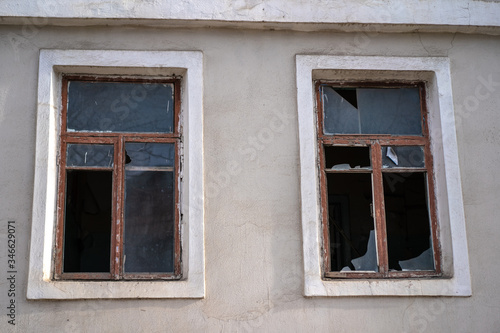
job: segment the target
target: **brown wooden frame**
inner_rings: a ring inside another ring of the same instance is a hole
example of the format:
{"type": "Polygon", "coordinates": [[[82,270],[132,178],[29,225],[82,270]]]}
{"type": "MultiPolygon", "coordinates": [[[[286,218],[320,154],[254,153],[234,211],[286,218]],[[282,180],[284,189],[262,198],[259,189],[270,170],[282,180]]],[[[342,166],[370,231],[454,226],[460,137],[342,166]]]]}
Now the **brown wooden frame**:
{"type": "Polygon", "coordinates": [[[315,85],[317,109],[317,134],[320,183],[322,224],[323,266],[325,278],[411,278],[438,277],[442,275],[441,264],[441,251],[438,233],[433,165],[428,124],[428,112],[426,102],[425,82],[386,81],[382,82],[370,81],[357,82],[345,81],[317,81],[315,85]],[[392,88],[418,87],[420,94],[421,116],[423,136],[353,134],[345,134],[325,135],[323,129],[323,105],[321,95],[321,88],[324,85],[347,88],[392,88]],[[378,268],[378,272],[353,271],[347,272],[331,272],[328,200],[326,174],[335,172],[342,173],[352,172],[370,173],[372,177],[372,185],[376,241],[378,268]],[[385,172],[395,173],[400,172],[421,172],[426,174],[429,208],[430,225],[435,269],[431,271],[389,271],[387,247],[387,239],[383,185],[383,176],[385,172]],[[324,146],[361,146],[370,147],[372,170],[326,170],[324,151],[324,146]],[[386,169],[382,168],[382,145],[401,146],[417,146],[424,146],[425,168],[406,168],[402,167],[386,169]]]}
{"type": "Polygon", "coordinates": [[[180,204],[180,180],[181,160],[180,156],[182,127],[180,123],[180,79],[176,78],[171,79],[118,77],[110,76],[103,77],[95,76],[65,75],[62,80],[62,100],[61,125],[58,180],[57,217],[56,238],[54,254],[54,279],[69,280],[131,280],[178,279],[182,277],[181,266],[180,204]],[[124,199],[124,146],[126,142],[173,143],[175,147],[175,160],[174,167],[175,171],[174,248],[174,273],[124,273],[122,260],[123,256],[123,243],[124,199]],[[174,87],[174,129],[172,133],[136,133],[114,132],[79,132],[67,131],[68,81],[115,82],[152,83],[171,83],[174,87]],[[113,170],[112,208],[111,234],[110,273],[63,273],[63,252],[66,182],[66,171],[71,169],[98,170],[113,170]],[[68,143],[91,144],[114,144],[114,162],[113,167],[66,167],[66,148],[68,143]]]}

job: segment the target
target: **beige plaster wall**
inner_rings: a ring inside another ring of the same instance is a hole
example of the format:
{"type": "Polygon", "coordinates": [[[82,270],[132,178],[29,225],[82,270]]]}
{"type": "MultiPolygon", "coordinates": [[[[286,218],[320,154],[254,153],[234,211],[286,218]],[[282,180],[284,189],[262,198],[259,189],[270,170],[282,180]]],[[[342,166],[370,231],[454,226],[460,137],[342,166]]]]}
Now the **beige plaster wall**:
{"type": "Polygon", "coordinates": [[[0,318],[0,332],[186,332],[190,331],[229,332],[310,332],[383,332],[495,332],[500,326],[500,265],[496,257],[500,250],[500,206],[497,202],[500,192],[500,179],[496,168],[500,163],[500,39],[494,36],[438,34],[312,33],[277,31],[206,29],[195,30],[140,28],[1,26],[0,31],[0,171],[0,318]],[[206,297],[201,300],[131,300],[25,301],[33,187],[38,53],[40,48],[156,50],[198,50],[204,52],[204,102],[206,297]],[[302,261],[295,75],[295,54],[423,56],[450,56],[452,78],[472,280],[472,298],[379,297],[307,298],[302,297],[302,261]],[[17,254],[17,314],[15,327],[7,324],[7,268],[6,225],[8,220],[16,220],[17,254]]]}

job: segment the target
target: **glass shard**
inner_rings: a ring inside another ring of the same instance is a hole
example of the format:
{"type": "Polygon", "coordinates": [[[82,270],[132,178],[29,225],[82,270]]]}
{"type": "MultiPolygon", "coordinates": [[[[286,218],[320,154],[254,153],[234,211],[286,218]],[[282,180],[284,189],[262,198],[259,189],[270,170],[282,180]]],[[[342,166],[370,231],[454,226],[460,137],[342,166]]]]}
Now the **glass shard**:
{"type": "Polygon", "coordinates": [[[366,253],[362,256],[351,260],[351,262],[354,266],[355,270],[360,271],[377,271],[378,266],[377,263],[376,249],[375,234],[374,230],[371,230],[370,233],[366,253]]]}
{"type": "Polygon", "coordinates": [[[431,264],[433,261],[433,253],[432,248],[429,248],[423,252],[418,256],[411,259],[399,261],[400,268],[404,271],[409,271],[422,270],[422,267],[428,267],[429,270],[433,269],[433,266],[431,264]]]}
{"type": "Polygon", "coordinates": [[[382,147],[382,160],[383,168],[395,168],[399,167],[403,168],[408,168],[412,167],[419,168],[425,168],[425,159],[424,150],[422,146],[392,146],[390,147],[382,147]]]}
{"type": "Polygon", "coordinates": [[[70,81],[68,88],[67,131],[122,132],[165,133],[170,133],[174,132],[173,84],[149,83],[100,82],[70,81]]]}
{"type": "Polygon", "coordinates": [[[398,165],[399,164],[397,152],[396,154],[395,150],[391,147],[387,147],[386,150],[387,150],[385,156],[396,165],[398,165]]]}

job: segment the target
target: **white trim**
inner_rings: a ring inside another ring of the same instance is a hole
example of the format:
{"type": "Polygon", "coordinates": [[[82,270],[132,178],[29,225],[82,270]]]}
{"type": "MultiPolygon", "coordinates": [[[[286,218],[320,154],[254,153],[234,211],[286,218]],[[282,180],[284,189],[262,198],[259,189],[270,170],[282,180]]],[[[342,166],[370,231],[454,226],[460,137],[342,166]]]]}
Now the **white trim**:
{"type": "Polygon", "coordinates": [[[304,272],[304,296],[365,296],[369,295],[390,296],[471,296],[471,288],[464,213],[455,127],[449,59],[434,57],[395,57],[296,55],[296,63],[301,185],[301,206],[303,238],[304,272]],[[418,78],[427,82],[430,131],[436,183],[437,211],[440,239],[443,255],[443,277],[434,279],[372,279],[334,280],[322,279],[321,232],[321,211],[317,157],[315,102],[313,84],[313,79],[350,80],[361,79],[394,79],[405,80],[418,78]]]}
{"type": "Polygon", "coordinates": [[[343,0],[335,0],[323,1],[319,0],[299,1],[274,0],[258,1],[197,0],[183,1],[144,1],[138,4],[116,0],[108,0],[105,4],[98,2],[85,2],[78,0],[59,1],[55,0],[36,0],[32,1],[2,0],[0,15],[3,20],[11,18],[22,19],[21,23],[31,22],[34,27],[45,25],[49,18],[66,19],[67,24],[116,24],[128,19],[130,23],[158,25],[170,21],[179,25],[184,21],[202,23],[211,26],[220,22],[227,23],[231,22],[241,24],[251,22],[265,23],[264,27],[278,23],[301,24],[338,24],[338,29],[348,29],[353,25],[361,25],[361,29],[369,34],[374,31],[362,25],[369,24],[389,25],[436,26],[435,30],[450,26],[450,31],[458,26],[471,26],[471,33],[477,27],[499,27],[500,4],[494,0],[465,0],[439,1],[437,6],[435,0],[420,0],[416,1],[386,0],[377,2],[369,1],[351,1],[347,3],[343,0]]]}
{"type": "Polygon", "coordinates": [[[205,294],[203,177],[203,128],[202,124],[203,106],[203,54],[197,51],[120,51],[98,50],[41,50],[39,66],[35,176],[27,299],[127,298],[203,298],[205,294]],[[183,278],[178,281],[55,281],[51,279],[56,213],[58,132],[61,100],[60,95],[61,73],[155,75],[182,74],[182,114],[184,153],[184,163],[181,205],[183,217],[181,228],[183,278]]]}

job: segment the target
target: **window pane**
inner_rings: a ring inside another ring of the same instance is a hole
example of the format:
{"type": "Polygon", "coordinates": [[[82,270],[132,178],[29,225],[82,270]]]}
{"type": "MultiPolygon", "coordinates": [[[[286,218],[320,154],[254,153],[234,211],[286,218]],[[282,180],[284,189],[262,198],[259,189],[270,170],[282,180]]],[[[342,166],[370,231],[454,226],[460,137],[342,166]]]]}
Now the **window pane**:
{"type": "Polygon", "coordinates": [[[171,167],[174,165],[175,151],[174,152],[175,144],[171,143],[125,143],[126,155],[126,166],[153,166],[160,167],[164,166],[171,167]]]}
{"type": "Polygon", "coordinates": [[[63,263],[63,272],[110,272],[111,224],[112,212],[112,171],[67,170],[66,183],[66,200],[64,230],[63,263]]]}
{"type": "Polygon", "coordinates": [[[371,179],[371,174],[356,173],[342,174],[327,174],[329,210],[330,254],[332,271],[378,271],[376,245],[374,229],[374,221],[371,215],[372,192],[371,179]]]}
{"type": "Polygon", "coordinates": [[[101,82],[71,81],[68,88],[68,100],[67,125],[68,131],[129,132],[149,132],[172,133],[174,129],[173,94],[173,84],[145,83],[101,82]]]}
{"type": "Polygon", "coordinates": [[[418,88],[335,88],[323,85],[324,129],[324,134],[381,134],[404,135],[422,135],[420,97],[418,88]]]}
{"type": "Polygon", "coordinates": [[[422,146],[391,146],[389,147],[382,147],[382,160],[383,168],[411,167],[416,167],[421,168],[425,167],[425,158],[424,151],[422,146]]]}
{"type": "Polygon", "coordinates": [[[419,92],[417,88],[393,88],[389,89],[358,89],[358,101],[361,112],[362,134],[383,134],[406,135],[422,135],[420,100],[419,92]]]}
{"type": "Polygon", "coordinates": [[[174,173],[167,171],[125,171],[125,209],[124,270],[128,273],[152,272],[165,273],[174,271],[174,234],[175,230],[174,179],[174,173]]]}
{"type": "Polygon", "coordinates": [[[434,265],[429,216],[427,201],[426,178],[426,173],[384,173],[383,177],[388,246],[389,266],[389,270],[434,270],[434,265]]]}
{"type": "Polygon", "coordinates": [[[67,144],[67,159],[66,163],[68,167],[80,166],[83,167],[113,167],[113,157],[114,152],[113,145],[87,144],[67,144]]]}
{"type": "Polygon", "coordinates": [[[323,93],[324,121],[324,134],[346,134],[361,133],[360,112],[357,106],[356,89],[352,88],[346,89],[334,89],[328,86],[323,86],[322,89],[323,93]]]}
{"type": "Polygon", "coordinates": [[[371,169],[371,164],[369,147],[349,147],[329,146],[325,146],[324,149],[325,152],[326,166],[327,169],[338,170],[348,169],[352,168],[356,169],[363,168],[371,169]]]}

